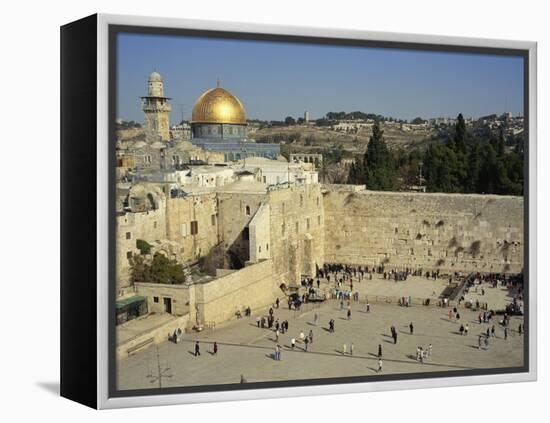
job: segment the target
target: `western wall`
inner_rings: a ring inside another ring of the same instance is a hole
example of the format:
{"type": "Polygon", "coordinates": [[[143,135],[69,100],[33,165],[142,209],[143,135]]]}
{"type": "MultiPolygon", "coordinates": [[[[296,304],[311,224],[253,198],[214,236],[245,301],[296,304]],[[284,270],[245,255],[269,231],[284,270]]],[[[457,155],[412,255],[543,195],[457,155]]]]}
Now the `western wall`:
{"type": "Polygon", "coordinates": [[[388,269],[421,268],[427,270],[456,271],[469,272],[473,271],[519,273],[523,271],[523,216],[524,206],[523,197],[469,194],[382,192],[365,191],[361,186],[325,186],[323,201],[325,213],[325,262],[377,265],[382,264],[388,269]]]}

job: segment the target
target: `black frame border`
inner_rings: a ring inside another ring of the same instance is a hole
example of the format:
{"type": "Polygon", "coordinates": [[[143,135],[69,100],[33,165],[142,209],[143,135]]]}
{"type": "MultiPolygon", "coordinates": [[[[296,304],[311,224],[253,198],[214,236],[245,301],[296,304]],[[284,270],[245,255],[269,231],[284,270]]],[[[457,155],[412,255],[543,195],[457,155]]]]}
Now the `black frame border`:
{"type": "Polygon", "coordinates": [[[60,151],[61,155],[60,168],[60,247],[60,395],[93,408],[97,408],[97,390],[98,386],[97,369],[98,346],[97,339],[97,182],[97,15],[92,15],[61,27],[60,34],[60,104],[60,151]]]}

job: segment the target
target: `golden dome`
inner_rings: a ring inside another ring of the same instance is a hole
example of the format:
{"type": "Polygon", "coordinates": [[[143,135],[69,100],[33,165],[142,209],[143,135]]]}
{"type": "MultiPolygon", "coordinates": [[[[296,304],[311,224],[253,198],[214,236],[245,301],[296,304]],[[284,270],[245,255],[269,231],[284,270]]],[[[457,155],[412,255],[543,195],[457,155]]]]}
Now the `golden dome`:
{"type": "Polygon", "coordinates": [[[238,98],[233,95],[228,91],[220,87],[216,87],[209,90],[204,93],[198,98],[193,107],[192,114],[192,123],[206,123],[229,124],[246,124],[246,115],[244,107],[238,98]]]}

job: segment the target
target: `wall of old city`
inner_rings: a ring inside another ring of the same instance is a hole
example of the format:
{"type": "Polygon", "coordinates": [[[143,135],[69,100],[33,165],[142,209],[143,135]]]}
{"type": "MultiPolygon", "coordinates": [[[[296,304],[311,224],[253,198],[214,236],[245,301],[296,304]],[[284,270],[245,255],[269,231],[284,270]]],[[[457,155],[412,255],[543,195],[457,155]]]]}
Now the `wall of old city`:
{"type": "Polygon", "coordinates": [[[199,317],[203,324],[214,323],[218,324],[234,318],[238,309],[242,314],[247,306],[254,310],[262,309],[274,303],[276,298],[281,293],[273,283],[272,272],[272,264],[270,260],[264,260],[208,282],[195,284],[195,303],[198,307],[199,317]]]}
{"type": "Polygon", "coordinates": [[[208,254],[211,249],[219,242],[218,231],[217,202],[215,192],[196,194],[192,193],[183,198],[171,198],[167,200],[166,211],[166,234],[168,239],[177,243],[181,248],[181,254],[179,258],[181,262],[192,262],[208,254]]]}
{"type": "Polygon", "coordinates": [[[269,191],[270,219],[270,249],[274,277],[278,286],[282,283],[286,285],[299,283],[302,275],[315,276],[315,266],[324,264],[324,255],[325,233],[324,229],[325,221],[321,190],[319,184],[294,185],[288,188],[269,191]]]}
{"type": "Polygon", "coordinates": [[[270,224],[271,208],[268,201],[264,201],[255,214],[249,225],[249,246],[250,262],[254,263],[259,261],[269,259],[271,256],[270,244],[271,246],[270,233],[270,224]]]}
{"type": "Polygon", "coordinates": [[[386,268],[440,269],[444,271],[521,272],[523,268],[523,198],[510,196],[425,193],[403,193],[377,192],[361,190],[357,192],[357,187],[326,187],[323,199],[325,214],[325,261],[330,262],[369,265],[384,264],[386,268]]]}
{"type": "Polygon", "coordinates": [[[117,291],[118,295],[122,295],[121,291],[127,289],[131,284],[130,259],[141,253],[136,247],[136,240],[141,239],[151,242],[158,240],[166,239],[166,211],[164,205],[158,209],[135,213],[129,212],[117,216],[116,245],[116,269],[117,291]]]}
{"type": "Polygon", "coordinates": [[[217,263],[217,268],[234,267],[231,257],[243,264],[250,260],[249,245],[249,230],[245,231],[265,198],[266,194],[258,193],[236,192],[218,192],[218,212],[219,230],[222,243],[220,247],[226,253],[222,256],[224,263],[217,263]]]}

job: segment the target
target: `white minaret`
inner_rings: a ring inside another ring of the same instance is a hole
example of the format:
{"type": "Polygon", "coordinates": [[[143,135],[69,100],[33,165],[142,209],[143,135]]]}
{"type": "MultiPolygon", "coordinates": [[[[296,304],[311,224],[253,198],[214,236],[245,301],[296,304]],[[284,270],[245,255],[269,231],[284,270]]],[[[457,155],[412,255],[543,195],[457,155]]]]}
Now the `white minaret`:
{"type": "Polygon", "coordinates": [[[171,107],[168,102],[169,98],[165,97],[162,78],[160,74],[155,71],[149,75],[148,82],[148,95],[141,98],[143,102],[143,109],[145,116],[144,124],[146,137],[146,142],[153,142],[158,140],[169,141],[170,137],[169,121],[171,107]]]}
{"type": "Polygon", "coordinates": [[[304,122],[307,123],[309,122],[310,116],[308,111],[305,111],[304,114],[304,122]]]}

